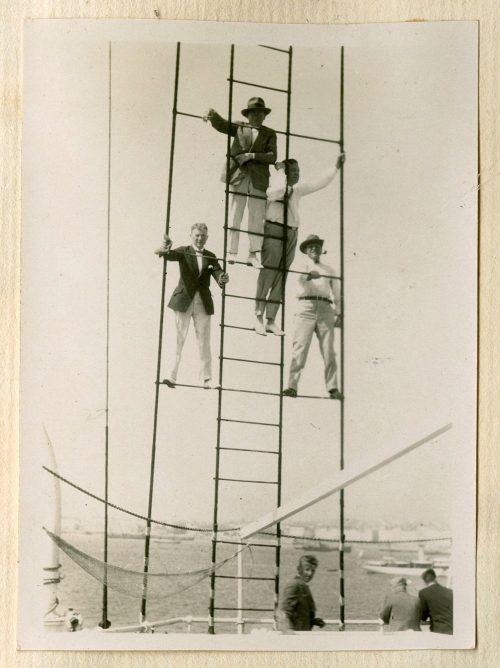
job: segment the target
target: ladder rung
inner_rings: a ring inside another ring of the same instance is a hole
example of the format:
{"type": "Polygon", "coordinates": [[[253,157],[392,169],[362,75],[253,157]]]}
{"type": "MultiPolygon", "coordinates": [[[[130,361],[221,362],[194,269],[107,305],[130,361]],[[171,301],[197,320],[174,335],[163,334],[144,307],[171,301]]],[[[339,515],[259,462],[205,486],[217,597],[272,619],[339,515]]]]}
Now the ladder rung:
{"type": "MultiPolygon", "coordinates": [[[[327,400],[332,400],[330,396],[302,395],[298,394],[297,397],[298,398],[314,399],[327,400]]],[[[336,400],[340,400],[342,399],[338,399],[336,400]]]]}
{"type": "MultiPolygon", "coordinates": [[[[273,130],[278,134],[291,136],[300,138],[309,139],[315,141],[319,141],[341,145],[341,140],[336,140],[306,135],[278,130],[273,130]]],[[[179,111],[176,111],[176,114],[198,119],[203,119],[203,116],[188,113],[179,111]]],[[[271,90],[275,90],[284,92],[288,92],[281,89],[277,89],[271,88],[271,90]]],[[[261,88],[267,88],[264,86],[257,86],[261,88]]],[[[273,48],[271,47],[264,47],[267,48],[273,48]]],[[[240,83],[245,83],[243,82],[237,82],[240,83]]],[[[280,51],[280,49],[275,49],[280,51]]]]}
{"type": "Polygon", "coordinates": [[[274,396],[278,397],[281,395],[278,393],[269,392],[254,390],[250,390],[234,388],[223,388],[225,391],[232,392],[251,393],[261,395],[274,396]]]}
{"type": "MultiPolygon", "coordinates": [[[[260,547],[271,548],[275,549],[280,546],[268,543],[255,543],[251,542],[247,544],[250,545],[251,548],[255,547],[260,547]]],[[[215,539],[216,544],[217,543],[242,546],[242,542],[215,539]]]]}
{"type": "Polygon", "coordinates": [[[285,53],[289,55],[291,51],[287,50],[274,47],[271,46],[260,44],[257,46],[264,48],[277,51],[280,52],[285,53]]]}
{"type": "Polygon", "coordinates": [[[235,79],[231,79],[229,78],[226,80],[234,82],[235,83],[252,86],[252,87],[266,89],[284,93],[287,94],[290,92],[286,89],[282,89],[268,86],[261,84],[257,84],[245,81],[235,79]]]}
{"type": "MultiPolygon", "coordinates": [[[[248,300],[255,301],[255,297],[253,297],[238,295],[225,293],[225,297],[237,298],[238,299],[248,300]]],[[[266,302],[267,303],[281,304],[282,302],[280,301],[267,299],[266,302]]]]}
{"type": "MultiPolygon", "coordinates": [[[[283,237],[276,236],[263,233],[255,232],[247,230],[242,230],[238,228],[229,226],[224,226],[224,229],[235,231],[241,233],[245,233],[249,235],[262,237],[269,239],[275,239],[283,242],[283,237]]],[[[234,193],[237,194],[243,194],[241,193],[234,193]]]]}
{"type": "Polygon", "coordinates": [[[276,451],[272,451],[257,449],[238,448],[224,447],[219,447],[220,450],[225,450],[241,452],[261,453],[279,455],[280,453],[276,451]]]}
{"type": "Polygon", "coordinates": [[[269,581],[275,581],[275,577],[270,577],[242,576],[220,575],[215,574],[215,578],[230,579],[248,580],[269,581]]]}
{"type": "Polygon", "coordinates": [[[341,140],[336,140],[330,139],[311,136],[294,133],[287,133],[286,131],[274,130],[278,134],[287,135],[295,137],[319,141],[341,145],[341,140]]]}
{"type": "Polygon", "coordinates": [[[281,363],[268,361],[258,360],[247,359],[243,358],[239,358],[227,357],[223,356],[222,359],[226,360],[242,362],[260,364],[266,365],[281,366],[281,363]]]}
{"type": "Polygon", "coordinates": [[[247,331],[253,332],[255,331],[254,328],[241,326],[223,324],[218,325],[222,328],[229,328],[247,331]]]}
{"type": "MultiPolygon", "coordinates": [[[[234,195],[253,198],[254,199],[259,199],[267,201],[267,197],[248,193],[244,192],[233,191],[229,190],[228,193],[234,195]]],[[[264,234],[260,233],[254,233],[247,230],[241,230],[238,228],[230,228],[228,229],[233,229],[239,232],[246,232],[250,234],[258,234],[261,236],[265,236],[264,234]]]]}
{"type": "Polygon", "coordinates": [[[251,608],[227,607],[214,607],[214,610],[218,610],[239,611],[244,611],[273,612],[275,611],[273,607],[273,609],[251,608]]]}
{"type": "Polygon", "coordinates": [[[221,481],[237,482],[242,483],[266,484],[271,484],[276,485],[279,483],[275,481],[250,480],[248,479],[233,479],[221,477],[219,477],[218,480],[221,481]]]}
{"type": "Polygon", "coordinates": [[[276,427],[280,427],[280,424],[252,421],[241,420],[222,418],[217,418],[217,420],[228,422],[237,423],[252,424],[264,426],[276,427]]]}
{"type": "Polygon", "coordinates": [[[198,119],[203,119],[203,116],[193,114],[180,111],[176,110],[175,113],[175,114],[198,119]]]}
{"type": "MultiPolygon", "coordinates": [[[[219,389],[219,387],[215,387],[205,388],[205,387],[201,385],[191,384],[179,383],[175,382],[175,387],[186,387],[191,388],[208,390],[209,389],[219,389]]],[[[167,385],[164,379],[163,381],[159,381],[159,384],[167,385]]]]}

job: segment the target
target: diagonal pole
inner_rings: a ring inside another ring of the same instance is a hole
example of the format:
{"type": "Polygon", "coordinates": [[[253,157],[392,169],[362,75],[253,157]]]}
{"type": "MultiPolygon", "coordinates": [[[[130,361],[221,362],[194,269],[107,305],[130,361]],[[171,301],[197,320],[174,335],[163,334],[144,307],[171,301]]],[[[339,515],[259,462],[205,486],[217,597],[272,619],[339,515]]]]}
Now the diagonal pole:
{"type": "Polygon", "coordinates": [[[291,500],[276,509],[240,529],[240,537],[243,542],[255,534],[260,533],[282,521],[344,489],[355,482],[386,466],[419,447],[435,439],[452,428],[451,422],[404,447],[393,447],[382,454],[378,451],[370,451],[365,457],[351,465],[350,468],[340,471],[332,477],[325,480],[296,499],[291,500]]]}

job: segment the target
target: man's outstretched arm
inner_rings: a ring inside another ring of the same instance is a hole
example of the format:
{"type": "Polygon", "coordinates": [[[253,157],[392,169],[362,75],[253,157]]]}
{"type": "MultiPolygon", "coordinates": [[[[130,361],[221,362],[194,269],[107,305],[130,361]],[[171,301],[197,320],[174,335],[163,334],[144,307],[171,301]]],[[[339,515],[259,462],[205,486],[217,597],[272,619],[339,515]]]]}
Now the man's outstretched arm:
{"type": "Polygon", "coordinates": [[[299,182],[295,188],[300,191],[303,196],[323,189],[331,183],[345,161],[345,154],[341,153],[337,159],[335,166],[328,169],[319,177],[314,180],[299,182]]]}
{"type": "Polygon", "coordinates": [[[216,112],[214,109],[210,108],[203,117],[204,122],[210,122],[213,128],[222,133],[226,134],[230,134],[231,136],[235,136],[237,131],[238,125],[235,123],[230,123],[216,112]]]}

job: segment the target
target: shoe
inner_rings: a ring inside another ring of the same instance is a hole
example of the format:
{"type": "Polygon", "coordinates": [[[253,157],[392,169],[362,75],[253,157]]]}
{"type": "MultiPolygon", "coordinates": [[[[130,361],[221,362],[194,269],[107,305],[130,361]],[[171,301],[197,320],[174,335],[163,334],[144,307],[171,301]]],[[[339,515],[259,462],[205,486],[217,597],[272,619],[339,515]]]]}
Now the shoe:
{"type": "Polygon", "coordinates": [[[203,389],[211,389],[210,380],[211,379],[205,379],[203,383],[203,389]]]}
{"type": "Polygon", "coordinates": [[[267,332],[271,333],[277,336],[284,336],[285,332],[278,327],[273,321],[272,323],[268,323],[265,328],[267,332]]]}
{"type": "Polygon", "coordinates": [[[260,317],[256,316],[254,324],[254,329],[256,333],[262,336],[266,336],[266,329],[263,322],[262,317],[260,317]]]}
{"type": "Polygon", "coordinates": [[[176,382],[173,380],[169,378],[167,378],[163,380],[163,383],[167,385],[169,387],[173,389],[175,389],[176,386],[176,382]]]}
{"type": "Polygon", "coordinates": [[[334,389],[329,390],[329,394],[331,399],[341,400],[343,398],[341,392],[336,388],[334,389]]]}
{"type": "Polygon", "coordinates": [[[250,255],[247,259],[247,265],[252,266],[257,269],[261,269],[264,267],[261,263],[257,258],[255,254],[254,255],[250,255]]]}
{"type": "Polygon", "coordinates": [[[295,398],[297,397],[297,392],[295,389],[291,388],[288,388],[283,391],[283,396],[285,396],[295,398]]]}
{"type": "Polygon", "coordinates": [[[228,264],[235,264],[235,263],[237,260],[237,254],[235,253],[227,253],[227,260],[228,264]]]}

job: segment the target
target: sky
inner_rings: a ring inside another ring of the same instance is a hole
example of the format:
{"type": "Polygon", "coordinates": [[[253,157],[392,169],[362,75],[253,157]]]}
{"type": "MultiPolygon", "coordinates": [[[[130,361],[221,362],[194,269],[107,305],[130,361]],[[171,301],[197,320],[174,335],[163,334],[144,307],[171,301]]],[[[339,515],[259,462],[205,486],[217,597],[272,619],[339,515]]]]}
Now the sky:
{"type": "MultiPolygon", "coordinates": [[[[346,493],[346,517],[367,522],[433,522],[448,526],[472,509],[475,457],[476,140],[477,134],[474,34],[471,24],[451,26],[345,26],[330,43],[319,36],[313,49],[294,42],[291,127],[295,133],[338,139],[340,46],[345,43],[345,462],[354,462],[368,451],[402,447],[451,421],[454,430],[353,486],[346,493]]],[[[175,59],[174,33],[156,34],[156,28],[87,34],[81,29],[63,36],[48,26],[28,27],[24,71],[22,353],[21,482],[26,531],[41,525],[51,506],[43,493],[41,504],[32,491],[42,484],[40,466],[47,461],[43,426],[52,438],[60,474],[99,495],[103,494],[106,355],[109,45],[111,39],[110,299],[109,366],[110,501],[140,513],[146,513],[151,450],[162,265],[153,252],[160,244],[165,224],[175,59]]],[[[210,522],[212,516],[217,406],[217,392],[161,387],[153,516],[167,521],[210,522]]],[[[177,117],[170,235],[176,245],[188,243],[191,223],[203,221],[209,226],[208,248],[220,255],[223,247],[224,187],[219,179],[225,151],[225,138],[199,119],[177,117]]],[[[339,403],[296,399],[284,402],[283,500],[291,499],[339,469],[339,403]]],[[[229,49],[221,31],[210,37],[182,41],[178,109],[198,116],[211,106],[227,116],[229,49]]],[[[339,178],[328,189],[302,200],[299,240],[314,232],[325,238],[326,262],[339,269],[339,178]]],[[[222,525],[254,519],[276,504],[276,486],[221,484],[219,521],[222,525]]],[[[286,56],[242,42],[235,51],[235,78],[274,87],[286,85],[286,56]]],[[[278,399],[225,392],[222,414],[239,419],[276,421],[278,399]]],[[[299,159],[303,177],[314,177],[337,160],[337,145],[291,138],[290,154],[299,159]]],[[[275,456],[225,453],[221,462],[221,476],[276,479],[275,456]]],[[[226,355],[275,361],[279,353],[279,340],[227,329],[226,355]]],[[[224,383],[231,387],[276,390],[279,386],[276,368],[224,363],[224,383]]],[[[265,124],[285,130],[285,95],[236,84],[233,115],[236,119],[250,96],[261,94],[272,111],[265,124]]],[[[277,445],[268,427],[224,427],[222,444],[264,448],[277,445]]],[[[63,514],[94,524],[102,515],[102,506],[63,486],[63,514]]],[[[299,389],[306,394],[323,394],[322,365],[315,342],[299,389]]],[[[230,292],[253,297],[257,271],[238,265],[230,270],[230,292]]],[[[337,522],[338,497],[332,497],[298,516],[294,521],[337,522]]],[[[189,335],[178,381],[196,382],[198,368],[194,332],[189,335]]],[[[252,302],[227,300],[226,322],[251,326],[252,302]]],[[[293,275],[287,289],[286,366],[290,359],[295,292],[293,275]]],[[[162,374],[166,376],[174,339],[173,314],[166,312],[162,374]]],[[[220,295],[214,283],[216,311],[212,324],[214,374],[218,367],[220,295]]],[[[169,265],[167,295],[176,287],[177,269],[169,265]]],[[[284,140],[280,137],[278,154],[284,158],[284,140]]],[[[242,235],[240,256],[246,252],[246,239],[242,235]]],[[[298,251],[294,268],[301,269],[298,251]]]]}

